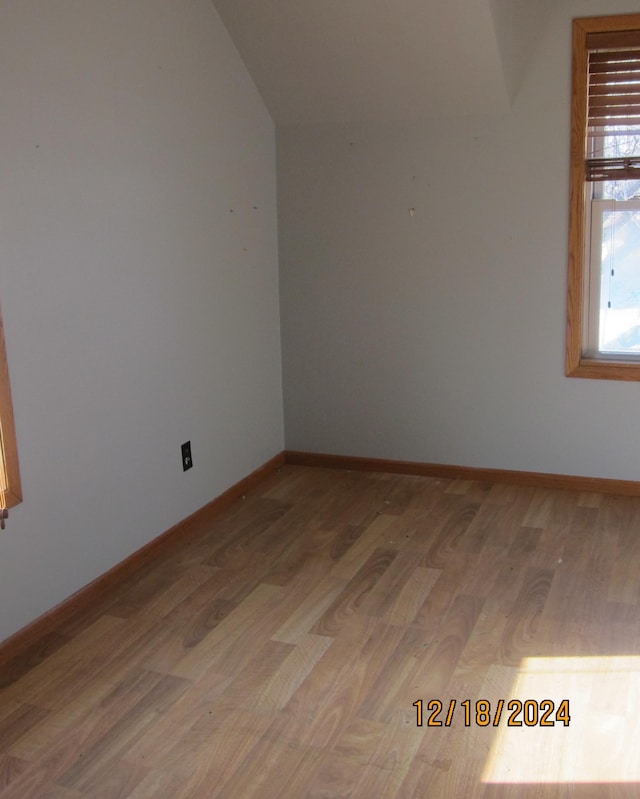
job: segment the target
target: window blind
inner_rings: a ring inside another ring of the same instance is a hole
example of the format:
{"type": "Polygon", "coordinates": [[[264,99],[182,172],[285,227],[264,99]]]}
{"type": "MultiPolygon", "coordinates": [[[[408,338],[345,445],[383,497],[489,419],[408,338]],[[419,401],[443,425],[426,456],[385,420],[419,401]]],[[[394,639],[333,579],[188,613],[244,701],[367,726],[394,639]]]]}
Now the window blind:
{"type": "Polygon", "coordinates": [[[640,179],[640,31],[620,32],[594,33],[587,35],[588,65],[587,149],[585,167],[586,181],[602,181],[640,179]]]}

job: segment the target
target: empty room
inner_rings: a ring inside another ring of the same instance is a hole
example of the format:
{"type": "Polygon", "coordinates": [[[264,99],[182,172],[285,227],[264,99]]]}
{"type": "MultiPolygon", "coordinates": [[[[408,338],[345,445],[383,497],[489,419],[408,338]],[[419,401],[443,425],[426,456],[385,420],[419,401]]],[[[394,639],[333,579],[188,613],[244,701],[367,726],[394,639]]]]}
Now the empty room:
{"type": "Polygon", "coordinates": [[[394,3],[323,0],[0,0],[0,307],[0,799],[339,799],[424,797],[625,799],[640,796],[640,450],[634,431],[640,384],[640,8],[639,0],[398,0],[394,3]]]}

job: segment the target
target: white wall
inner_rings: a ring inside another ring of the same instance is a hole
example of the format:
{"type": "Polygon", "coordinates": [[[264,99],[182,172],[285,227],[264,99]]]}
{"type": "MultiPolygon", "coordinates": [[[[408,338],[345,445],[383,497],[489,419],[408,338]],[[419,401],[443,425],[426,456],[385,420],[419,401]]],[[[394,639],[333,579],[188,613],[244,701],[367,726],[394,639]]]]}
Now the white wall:
{"type": "Polygon", "coordinates": [[[14,400],[24,497],[0,537],[0,639],[4,638],[215,497],[283,448],[275,190],[275,134],[272,122],[209,0],[21,0],[0,5],[0,290],[14,400]],[[195,468],[183,474],[179,444],[191,438],[195,468]]]}
{"type": "Polygon", "coordinates": [[[640,10],[640,2],[561,2],[552,14],[508,115],[426,121],[419,124],[293,127],[278,132],[278,175],[286,444],[288,448],[342,454],[640,480],[640,452],[635,431],[640,386],[634,383],[569,379],[564,376],[566,266],[567,262],[571,16],[640,10]]]}

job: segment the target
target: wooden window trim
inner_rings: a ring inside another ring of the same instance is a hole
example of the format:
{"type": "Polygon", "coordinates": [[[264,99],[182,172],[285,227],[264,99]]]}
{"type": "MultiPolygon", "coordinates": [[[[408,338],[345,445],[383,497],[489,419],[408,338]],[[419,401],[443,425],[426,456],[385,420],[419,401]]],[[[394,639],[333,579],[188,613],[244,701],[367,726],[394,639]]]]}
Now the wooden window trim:
{"type": "Polygon", "coordinates": [[[0,429],[5,462],[8,489],[5,494],[5,500],[8,508],[12,508],[22,501],[22,492],[16,435],[6,350],[2,317],[0,312],[0,429]]]}
{"type": "Polygon", "coordinates": [[[582,18],[573,20],[571,126],[569,246],[566,361],[566,375],[572,377],[640,381],[640,361],[619,359],[590,358],[583,355],[583,342],[585,319],[584,296],[588,266],[585,251],[586,172],[585,159],[585,135],[587,118],[587,74],[588,52],[587,40],[590,34],[632,31],[640,31],[640,14],[582,18]]]}

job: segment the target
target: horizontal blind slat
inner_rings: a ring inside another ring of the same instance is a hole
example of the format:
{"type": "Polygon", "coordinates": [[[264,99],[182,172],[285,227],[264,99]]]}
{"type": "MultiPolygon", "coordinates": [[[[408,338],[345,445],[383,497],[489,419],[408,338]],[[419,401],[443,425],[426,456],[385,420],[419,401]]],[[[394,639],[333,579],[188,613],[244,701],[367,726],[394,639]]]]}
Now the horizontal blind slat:
{"type": "Polygon", "coordinates": [[[637,108],[640,104],[640,91],[635,94],[622,94],[594,96],[589,98],[589,116],[593,116],[593,113],[608,108],[614,111],[627,108],[637,108]]]}
{"type": "Polygon", "coordinates": [[[609,49],[604,51],[600,51],[592,49],[589,54],[589,59],[591,64],[600,63],[607,63],[628,60],[635,61],[638,57],[638,42],[640,42],[640,36],[638,34],[635,46],[631,46],[626,49],[609,49]]]}
{"type": "MultiPolygon", "coordinates": [[[[594,109],[590,112],[588,121],[590,126],[623,126],[636,125],[640,123],[640,106],[634,106],[629,108],[609,109],[594,109]]],[[[612,129],[611,131],[605,131],[603,135],[614,137],[616,136],[627,135],[612,129]]]]}
{"type": "Polygon", "coordinates": [[[630,82],[634,83],[640,80],[640,67],[637,71],[617,72],[615,74],[603,72],[601,73],[592,73],[589,77],[589,83],[590,87],[602,84],[606,86],[611,83],[619,83],[630,82]]]}
{"type": "Polygon", "coordinates": [[[589,97],[595,99],[601,97],[613,96],[612,97],[635,95],[640,95],[640,79],[636,82],[617,82],[613,84],[608,83],[598,84],[594,83],[589,86],[589,97]]]}
{"type": "Polygon", "coordinates": [[[585,176],[587,181],[622,180],[640,178],[640,157],[629,157],[631,158],[586,159],[585,166],[585,176]]]}
{"type": "Polygon", "coordinates": [[[586,46],[589,51],[621,48],[632,48],[637,46],[640,41],[640,30],[626,30],[624,31],[606,31],[588,33],[586,37],[586,46]]]}

